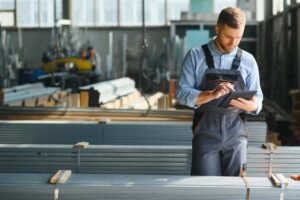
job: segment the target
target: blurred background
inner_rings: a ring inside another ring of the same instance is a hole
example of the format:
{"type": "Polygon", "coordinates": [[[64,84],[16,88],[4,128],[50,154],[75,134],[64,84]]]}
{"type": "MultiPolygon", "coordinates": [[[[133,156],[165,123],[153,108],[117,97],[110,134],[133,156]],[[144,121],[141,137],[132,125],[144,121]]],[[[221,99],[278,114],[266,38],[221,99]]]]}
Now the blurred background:
{"type": "MultiPolygon", "coordinates": [[[[300,78],[300,42],[298,38],[300,29],[298,0],[226,0],[83,0],[0,0],[0,97],[2,119],[23,119],[35,109],[47,108],[51,110],[78,108],[98,108],[100,113],[107,112],[108,119],[115,110],[131,113],[136,111],[147,114],[154,110],[162,111],[184,110],[191,119],[192,110],[178,104],[175,95],[183,59],[188,49],[208,42],[214,35],[214,28],[219,12],[224,8],[230,6],[240,7],[246,11],[247,23],[240,47],[254,55],[259,65],[262,86],[265,97],[263,112],[257,117],[265,121],[272,137],[281,143],[291,145],[299,144],[299,124],[300,102],[299,98],[300,78]],[[23,109],[23,117],[15,116],[19,109],[23,109]]],[[[48,111],[46,116],[50,116],[52,112],[48,111]]]]}
{"type": "Polygon", "coordinates": [[[296,180],[300,178],[300,113],[300,0],[72,0],[0,0],[0,199],[37,199],[66,199],[70,200],[95,199],[170,199],[174,200],[191,199],[231,200],[250,199],[299,199],[300,183],[288,178],[293,174],[296,180]],[[259,115],[246,115],[246,122],[248,134],[247,166],[243,165],[241,170],[244,174],[247,168],[247,177],[190,177],[193,134],[191,128],[194,110],[179,104],[176,99],[176,91],[181,72],[183,58],[189,49],[207,43],[214,35],[214,29],[219,11],[228,6],[239,7],[246,11],[247,20],[244,35],[239,46],[254,55],[259,67],[261,84],[264,95],[263,109],[259,115]],[[278,188],[267,179],[271,176],[280,179],[278,188]],[[284,175],[290,184],[285,184],[284,175]],[[54,184],[48,183],[51,176],[54,184]]]}

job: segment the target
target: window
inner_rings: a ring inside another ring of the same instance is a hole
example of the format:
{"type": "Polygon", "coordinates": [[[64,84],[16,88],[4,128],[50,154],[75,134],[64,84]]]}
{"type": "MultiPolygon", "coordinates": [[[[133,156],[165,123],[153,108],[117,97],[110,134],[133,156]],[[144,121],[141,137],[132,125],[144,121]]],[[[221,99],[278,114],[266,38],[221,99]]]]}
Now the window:
{"type": "Polygon", "coordinates": [[[173,20],[179,20],[181,17],[181,12],[189,12],[190,0],[168,0],[167,3],[168,8],[167,13],[168,17],[168,21],[173,20]]]}
{"type": "Polygon", "coordinates": [[[14,26],[14,12],[4,12],[0,11],[0,25],[3,26],[14,26]]]}
{"type": "Polygon", "coordinates": [[[282,12],[284,9],[284,1],[282,0],[273,0],[273,15],[275,15],[279,12],[282,12]]]}
{"type": "MultiPolygon", "coordinates": [[[[62,4],[64,0],[55,0],[55,5],[53,6],[53,10],[55,6],[56,8],[56,14],[55,12],[56,16],[56,20],[64,18],[63,17],[63,4],[62,4]]],[[[55,16],[54,17],[55,19],[55,16]]]]}
{"type": "Polygon", "coordinates": [[[24,27],[33,26],[38,26],[38,0],[21,0],[17,1],[17,10],[18,8],[17,18],[18,26],[24,27]]]}
{"type": "Polygon", "coordinates": [[[72,3],[72,9],[73,7],[72,14],[72,18],[71,20],[73,25],[78,26],[93,26],[94,24],[94,4],[94,0],[73,0],[72,3]]]}
{"type": "Polygon", "coordinates": [[[142,23],[142,17],[141,0],[121,0],[120,3],[120,25],[126,26],[130,26],[141,25],[142,23]]]}
{"type": "Polygon", "coordinates": [[[0,3],[0,25],[3,26],[14,26],[15,24],[15,0],[1,0],[0,3]]]}
{"type": "Polygon", "coordinates": [[[165,23],[165,0],[145,0],[145,21],[146,25],[164,25],[165,23]]]}
{"type": "Polygon", "coordinates": [[[113,26],[118,25],[118,1],[116,0],[97,0],[96,2],[95,11],[95,15],[96,25],[105,26],[113,26]]]}
{"type": "Polygon", "coordinates": [[[0,3],[0,10],[14,10],[15,8],[15,0],[1,0],[0,3]]]}
{"type": "Polygon", "coordinates": [[[40,9],[39,13],[40,23],[41,24],[44,26],[53,26],[54,22],[54,6],[53,1],[45,0],[40,0],[40,9]]]}
{"type": "MultiPolygon", "coordinates": [[[[46,27],[53,26],[54,24],[54,1],[44,0],[17,0],[17,20],[18,26],[23,27],[46,27]]],[[[60,19],[62,16],[62,0],[55,0],[56,2],[56,9],[57,19],[60,19]]]]}
{"type": "Polygon", "coordinates": [[[256,20],[258,21],[262,21],[264,20],[265,8],[265,1],[257,1],[256,4],[256,20]]]}
{"type": "MultiPolygon", "coordinates": [[[[72,19],[73,25],[78,26],[142,26],[142,0],[72,0],[72,19]]],[[[189,4],[190,0],[145,0],[145,21],[147,26],[160,26],[168,24],[168,20],[180,19],[181,13],[183,11],[189,11],[189,4]]]]}
{"type": "Polygon", "coordinates": [[[227,7],[236,7],[237,5],[237,0],[225,0],[227,1],[221,0],[214,0],[214,8],[213,12],[218,14],[222,11],[221,10],[227,7]]]}
{"type": "MultiPolygon", "coordinates": [[[[71,16],[71,21],[74,26],[142,26],[142,0],[70,0],[71,16]]],[[[0,0],[0,19],[1,20],[11,26],[12,22],[17,21],[17,25],[21,27],[49,27],[53,26],[55,21],[62,18],[62,4],[64,0],[52,0],[0,0]],[[9,9],[13,9],[11,14],[9,9]],[[14,13],[16,9],[17,11],[16,15],[14,13]],[[14,17],[15,15],[17,19],[15,21],[14,17]],[[55,6],[56,8],[56,12],[54,12],[55,6]],[[15,9],[15,3],[17,4],[15,9]],[[9,11],[9,13],[4,13],[9,11]]],[[[145,0],[145,21],[147,26],[160,26],[167,25],[170,20],[176,20],[180,19],[182,10],[186,12],[189,10],[189,4],[190,0],[145,0]]]]}
{"type": "Polygon", "coordinates": [[[118,0],[73,0],[72,3],[72,24],[76,26],[96,26],[94,25],[107,26],[118,25],[118,17],[117,13],[118,9],[118,0]]]}

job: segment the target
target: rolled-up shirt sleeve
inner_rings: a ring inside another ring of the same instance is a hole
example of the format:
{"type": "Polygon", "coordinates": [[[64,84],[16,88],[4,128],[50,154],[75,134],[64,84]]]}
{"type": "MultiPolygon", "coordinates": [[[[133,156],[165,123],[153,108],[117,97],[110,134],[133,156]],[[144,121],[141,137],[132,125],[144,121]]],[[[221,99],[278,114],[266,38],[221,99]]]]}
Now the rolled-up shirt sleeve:
{"type": "Polygon", "coordinates": [[[263,95],[262,90],[260,84],[260,78],[258,66],[254,58],[251,59],[252,65],[252,73],[249,74],[246,79],[246,86],[247,86],[249,90],[257,91],[256,95],[255,95],[257,99],[257,105],[258,107],[256,111],[252,112],[254,114],[259,114],[259,113],[262,109],[263,95]]]}
{"type": "Polygon", "coordinates": [[[195,89],[196,84],[195,73],[195,64],[196,60],[194,60],[192,54],[194,53],[190,50],[186,55],[183,61],[181,74],[176,95],[179,102],[181,104],[188,106],[192,108],[196,108],[199,107],[195,104],[198,97],[201,92],[200,90],[195,89]]]}
{"type": "MultiPolygon", "coordinates": [[[[195,109],[199,107],[199,105],[196,105],[197,98],[202,91],[199,89],[205,72],[208,67],[206,63],[205,55],[200,46],[197,48],[193,48],[189,50],[185,57],[183,61],[181,73],[176,95],[179,103],[195,109]]],[[[258,114],[262,109],[263,93],[260,84],[260,79],[258,66],[254,57],[250,53],[243,51],[239,70],[241,71],[241,74],[246,85],[246,89],[249,90],[257,91],[256,95],[257,101],[257,110],[250,114],[258,114]]],[[[217,69],[231,69],[233,56],[235,56],[235,52],[232,52],[233,55],[225,55],[223,56],[217,52],[213,51],[214,64],[217,69]]],[[[214,45],[211,41],[209,45],[214,45]]]]}

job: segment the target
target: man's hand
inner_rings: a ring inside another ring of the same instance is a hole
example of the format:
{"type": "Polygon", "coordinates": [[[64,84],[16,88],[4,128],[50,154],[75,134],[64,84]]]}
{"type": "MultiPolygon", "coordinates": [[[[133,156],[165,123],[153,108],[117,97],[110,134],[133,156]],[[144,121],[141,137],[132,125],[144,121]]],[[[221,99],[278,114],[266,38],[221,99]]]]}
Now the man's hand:
{"type": "Polygon", "coordinates": [[[223,82],[221,83],[213,90],[212,91],[213,96],[214,94],[215,99],[217,99],[231,92],[232,91],[234,91],[234,88],[232,84],[228,82],[223,82]]]}
{"type": "Polygon", "coordinates": [[[201,105],[211,101],[215,99],[217,99],[231,92],[232,91],[234,91],[234,88],[232,84],[228,82],[221,82],[216,88],[212,90],[206,91],[201,92],[197,99],[196,104],[197,105],[201,105]]]}
{"type": "Polygon", "coordinates": [[[256,110],[257,110],[258,106],[257,105],[257,100],[255,96],[253,96],[252,99],[248,100],[247,100],[243,98],[239,98],[231,100],[230,105],[237,108],[241,109],[248,112],[252,112],[256,110]]]}

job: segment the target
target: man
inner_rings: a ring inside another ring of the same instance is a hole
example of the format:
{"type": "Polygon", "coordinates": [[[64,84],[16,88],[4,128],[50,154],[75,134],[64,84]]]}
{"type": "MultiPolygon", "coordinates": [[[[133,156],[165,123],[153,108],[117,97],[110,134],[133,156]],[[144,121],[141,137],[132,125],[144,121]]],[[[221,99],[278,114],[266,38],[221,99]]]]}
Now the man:
{"type": "Polygon", "coordinates": [[[92,64],[92,70],[91,83],[98,83],[100,81],[100,77],[102,73],[101,70],[101,60],[100,55],[96,52],[92,46],[89,46],[86,53],[85,58],[91,62],[92,64]]]}
{"type": "Polygon", "coordinates": [[[193,122],[192,163],[191,175],[232,176],[239,176],[241,169],[245,166],[246,160],[247,141],[248,133],[240,113],[249,113],[258,114],[262,107],[263,96],[260,85],[258,66],[253,56],[247,52],[237,48],[240,42],[245,28],[246,18],[244,11],[238,8],[229,7],[222,10],[219,16],[215,29],[216,36],[207,44],[200,47],[192,48],[184,58],[182,72],[177,93],[177,98],[180,103],[196,109],[193,122]],[[218,106],[227,93],[234,91],[249,91],[257,91],[254,97],[249,100],[238,98],[231,101],[229,108],[222,108],[218,106]]]}

